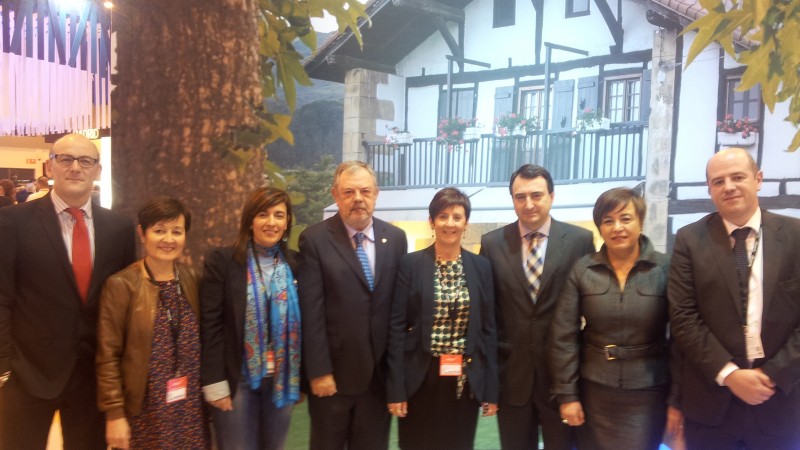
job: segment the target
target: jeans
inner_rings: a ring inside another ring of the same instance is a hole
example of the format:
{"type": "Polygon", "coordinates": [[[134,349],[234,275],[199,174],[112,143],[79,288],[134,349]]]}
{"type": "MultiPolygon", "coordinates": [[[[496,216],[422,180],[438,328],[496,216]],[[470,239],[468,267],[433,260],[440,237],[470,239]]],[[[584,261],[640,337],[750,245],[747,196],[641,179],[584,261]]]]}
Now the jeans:
{"type": "Polygon", "coordinates": [[[252,390],[245,382],[240,382],[233,398],[233,411],[223,411],[217,408],[212,408],[212,416],[219,450],[280,450],[284,448],[288,433],[292,412],[294,405],[288,405],[277,409],[272,400],[273,383],[271,378],[264,378],[258,390],[252,390]]]}

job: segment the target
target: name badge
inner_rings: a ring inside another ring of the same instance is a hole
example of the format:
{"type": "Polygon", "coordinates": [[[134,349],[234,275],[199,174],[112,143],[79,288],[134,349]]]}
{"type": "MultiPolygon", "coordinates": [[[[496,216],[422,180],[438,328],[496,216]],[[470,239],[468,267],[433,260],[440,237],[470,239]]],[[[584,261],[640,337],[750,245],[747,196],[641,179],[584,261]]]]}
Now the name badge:
{"type": "Polygon", "coordinates": [[[167,389],[166,402],[171,403],[183,400],[187,398],[188,377],[184,376],[184,377],[175,378],[168,380],[167,385],[167,389]]]}
{"type": "Polygon", "coordinates": [[[455,355],[440,355],[440,376],[458,376],[462,375],[462,363],[463,355],[459,354],[455,355]]]}
{"type": "Polygon", "coordinates": [[[272,350],[268,350],[267,353],[267,375],[271,376],[272,375],[274,374],[275,370],[275,360],[274,351],[272,350]]]}

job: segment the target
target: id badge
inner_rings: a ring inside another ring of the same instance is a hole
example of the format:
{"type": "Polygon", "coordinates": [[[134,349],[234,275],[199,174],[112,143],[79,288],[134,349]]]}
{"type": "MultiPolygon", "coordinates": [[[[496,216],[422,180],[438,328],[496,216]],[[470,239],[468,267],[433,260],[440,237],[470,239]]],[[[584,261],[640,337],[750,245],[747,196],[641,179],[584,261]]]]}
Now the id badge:
{"type": "Polygon", "coordinates": [[[184,376],[168,380],[167,385],[167,389],[166,402],[171,403],[183,400],[187,398],[188,377],[184,376]]]}
{"type": "Polygon", "coordinates": [[[459,354],[455,355],[440,355],[440,376],[462,376],[462,365],[463,355],[459,354]]]}
{"type": "Polygon", "coordinates": [[[748,330],[745,332],[746,348],[747,358],[752,360],[766,357],[765,356],[760,335],[756,335],[752,331],[748,330]]]}
{"type": "Polygon", "coordinates": [[[267,375],[270,376],[274,374],[275,370],[275,360],[274,351],[272,350],[268,350],[267,353],[267,375]]]}

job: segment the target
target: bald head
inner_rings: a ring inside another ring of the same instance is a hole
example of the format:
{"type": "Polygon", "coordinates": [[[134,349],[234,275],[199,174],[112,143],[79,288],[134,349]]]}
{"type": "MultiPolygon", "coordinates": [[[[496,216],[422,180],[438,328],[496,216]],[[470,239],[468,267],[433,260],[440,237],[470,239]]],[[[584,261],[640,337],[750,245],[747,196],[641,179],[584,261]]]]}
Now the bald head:
{"type": "Polygon", "coordinates": [[[56,194],[70,206],[75,207],[80,207],[88,201],[91,195],[93,183],[100,178],[101,168],[99,161],[99,151],[93,143],[82,135],[72,133],[64,136],[55,142],[50,153],[50,158],[47,162],[48,173],[53,180],[53,188],[56,194]]]}
{"type": "Polygon", "coordinates": [[[757,194],[761,187],[763,175],[748,152],[740,148],[730,148],[719,152],[710,159],[707,165],[707,184],[711,198],[722,217],[738,226],[742,226],[747,223],[759,207],[759,200],[757,194]]]}
{"type": "Polygon", "coordinates": [[[716,164],[722,161],[741,158],[747,161],[747,163],[753,173],[756,174],[759,170],[756,162],[750,154],[750,153],[741,148],[731,147],[719,151],[709,159],[706,170],[707,182],[709,181],[709,168],[712,164],[716,164]]]}
{"type": "Polygon", "coordinates": [[[57,140],[53,145],[49,154],[60,154],[64,153],[71,154],[68,150],[73,149],[83,149],[91,154],[89,156],[99,159],[99,153],[96,146],[88,139],[82,135],[74,133],[69,133],[57,140]]]}

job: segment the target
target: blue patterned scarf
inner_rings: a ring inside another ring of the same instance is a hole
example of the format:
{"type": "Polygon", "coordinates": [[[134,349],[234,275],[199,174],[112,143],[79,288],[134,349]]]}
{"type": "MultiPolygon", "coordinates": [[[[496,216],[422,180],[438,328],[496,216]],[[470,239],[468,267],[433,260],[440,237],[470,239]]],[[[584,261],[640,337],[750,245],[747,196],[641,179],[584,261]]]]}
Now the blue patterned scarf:
{"type": "Polygon", "coordinates": [[[274,404],[279,408],[297,402],[300,397],[301,328],[299,302],[294,277],[278,245],[268,248],[255,245],[255,251],[251,241],[248,245],[247,303],[245,314],[245,369],[245,375],[250,388],[256,390],[261,386],[261,380],[267,376],[267,353],[270,346],[274,352],[275,364],[272,399],[274,404]],[[270,279],[266,281],[260,268],[267,265],[273,265],[273,271],[270,279]]]}

